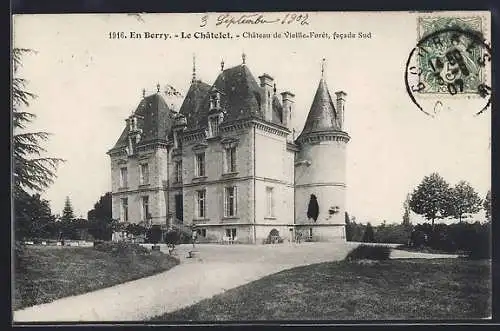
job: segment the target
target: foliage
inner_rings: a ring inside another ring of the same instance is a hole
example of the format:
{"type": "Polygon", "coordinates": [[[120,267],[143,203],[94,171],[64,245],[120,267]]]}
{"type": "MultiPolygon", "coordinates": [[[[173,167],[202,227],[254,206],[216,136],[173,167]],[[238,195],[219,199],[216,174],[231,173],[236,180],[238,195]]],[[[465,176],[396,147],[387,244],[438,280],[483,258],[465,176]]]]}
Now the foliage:
{"type": "Polygon", "coordinates": [[[402,219],[402,224],[405,226],[411,226],[410,215],[411,208],[410,207],[410,202],[411,198],[409,194],[408,194],[406,199],[404,203],[404,213],[402,219]]]}
{"type": "Polygon", "coordinates": [[[479,212],[481,208],[482,201],[479,196],[471,186],[465,181],[460,181],[452,190],[450,212],[450,216],[452,216],[459,219],[460,223],[465,214],[473,214],[479,212]]]}
{"type": "Polygon", "coordinates": [[[374,236],[374,232],[372,227],[370,223],[368,222],[364,232],[362,241],[365,242],[373,242],[375,241],[374,236]]]}
{"type": "Polygon", "coordinates": [[[69,197],[67,196],[65,201],[64,208],[63,208],[61,220],[65,221],[69,221],[75,218],[73,208],[69,197]]]}
{"type": "Polygon", "coordinates": [[[146,227],[140,224],[132,223],[128,223],[125,229],[128,233],[129,233],[135,236],[139,236],[146,235],[146,234],[148,230],[146,227]]]}
{"type": "Polygon", "coordinates": [[[311,194],[307,212],[307,215],[308,219],[312,219],[311,218],[315,221],[317,220],[319,213],[319,207],[316,196],[313,194],[311,194]]]}
{"type": "Polygon", "coordinates": [[[31,50],[27,49],[14,48],[12,52],[14,76],[12,82],[12,114],[14,130],[13,140],[14,184],[14,197],[17,198],[23,193],[30,191],[40,193],[50,185],[55,180],[57,167],[63,160],[59,158],[47,157],[41,157],[47,151],[40,144],[49,138],[49,133],[45,132],[25,132],[26,126],[36,118],[35,114],[26,111],[23,109],[29,107],[30,103],[36,96],[32,93],[26,90],[27,81],[23,78],[19,77],[19,69],[22,65],[21,59],[23,54],[30,53],[35,53],[31,50]]]}
{"type": "Polygon", "coordinates": [[[349,252],[345,259],[346,261],[361,260],[366,260],[364,259],[373,260],[388,260],[391,252],[391,247],[381,246],[364,245],[360,245],[349,252]]]}
{"type": "Polygon", "coordinates": [[[107,240],[111,240],[112,234],[114,230],[118,228],[116,221],[112,220],[112,199],[111,192],[107,192],[100,197],[98,201],[94,204],[94,208],[88,211],[87,215],[89,222],[89,231],[96,239],[107,240]]]}
{"type": "Polygon", "coordinates": [[[416,225],[411,235],[410,244],[411,247],[426,247],[440,251],[451,253],[462,253],[471,258],[491,258],[491,250],[490,246],[491,240],[491,221],[483,224],[478,222],[472,223],[467,223],[463,222],[449,225],[443,224],[438,224],[433,228],[428,224],[420,224],[416,225]]]}
{"type": "Polygon", "coordinates": [[[406,225],[400,224],[383,224],[374,228],[374,238],[376,242],[383,243],[390,243],[407,244],[409,240],[411,231],[411,227],[406,225]]]}
{"type": "Polygon", "coordinates": [[[451,206],[450,206],[452,190],[447,182],[437,173],[432,173],[431,175],[425,176],[423,180],[413,192],[409,203],[411,210],[417,214],[421,215],[432,222],[432,226],[434,226],[434,221],[439,218],[449,217],[451,210],[451,206]]]}
{"type": "Polygon", "coordinates": [[[488,191],[485,198],[483,202],[483,207],[485,211],[487,221],[491,221],[491,190],[488,190],[488,191]]]}
{"type": "Polygon", "coordinates": [[[181,238],[181,232],[177,230],[169,230],[165,235],[165,242],[168,248],[170,253],[174,250],[176,245],[180,244],[181,238]]]}
{"type": "Polygon", "coordinates": [[[19,240],[36,236],[37,237],[52,237],[55,233],[54,225],[55,219],[51,212],[48,200],[41,199],[39,194],[30,195],[22,190],[15,198],[14,204],[15,228],[15,234],[17,239],[19,240]]]}
{"type": "Polygon", "coordinates": [[[162,230],[160,226],[158,225],[152,225],[148,230],[146,234],[147,242],[155,244],[155,245],[159,243],[157,242],[160,242],[162,235],[162,230]]]}

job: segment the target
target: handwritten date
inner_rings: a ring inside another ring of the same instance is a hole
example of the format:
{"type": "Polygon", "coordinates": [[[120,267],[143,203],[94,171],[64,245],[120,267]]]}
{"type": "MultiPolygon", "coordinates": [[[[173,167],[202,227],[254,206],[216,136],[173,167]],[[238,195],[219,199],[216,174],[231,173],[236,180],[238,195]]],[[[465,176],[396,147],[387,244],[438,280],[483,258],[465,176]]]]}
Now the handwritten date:
{"type": "MultiPolygon", "coordinates": [[[[281,17],[269,18],[262,14],[256,13],[251,14],[222,14],[217,17],[215,21],[215,26],[223,26],[227,28],[233,25],[247,24],[251,25],[272,24],[284,24],[289,25],[294,23],[301,25],[309,25],[309,15],[306,13],[286,13],[281,17]]],[[[200,27],[203,27],[207,26],[209,19],[209,15],[205,15],[201,17],[200,27]]]]}

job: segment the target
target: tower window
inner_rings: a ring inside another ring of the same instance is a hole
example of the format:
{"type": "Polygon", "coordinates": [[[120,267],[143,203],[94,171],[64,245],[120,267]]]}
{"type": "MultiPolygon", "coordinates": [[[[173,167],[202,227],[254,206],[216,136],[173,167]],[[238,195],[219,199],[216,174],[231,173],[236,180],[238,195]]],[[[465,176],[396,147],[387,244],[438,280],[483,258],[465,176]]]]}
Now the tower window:
{"type": "Polygon", "coordinates": [[[266,197],[267,209],[266,207],[268,217],[274,217],[274,196],[273,191],[274,191],[273,187],[266,187],[266,197]]]}

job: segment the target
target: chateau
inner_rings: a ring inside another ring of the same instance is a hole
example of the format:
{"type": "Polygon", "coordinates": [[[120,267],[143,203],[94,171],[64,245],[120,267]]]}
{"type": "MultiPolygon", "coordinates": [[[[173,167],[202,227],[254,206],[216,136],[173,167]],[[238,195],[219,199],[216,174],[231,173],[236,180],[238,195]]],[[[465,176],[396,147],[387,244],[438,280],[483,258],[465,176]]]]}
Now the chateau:
{"type": "Polygon", "coordinates": [[[190,86],[178,111],[169,106],[166,93],[157,86],[157,93],[144,95],[136,109],[126,120],[126,125],[113,148],[108,151],[111,161],[113,218],[125,222],[157,224],[164,228],[195,225],[199,235],[207,241],[218,242],[229,239],[242,243],[262,243],[270,236],[279,236],[286,241],[292,241],[299,236],[317,241],[345,240],[345,179],[346,147],[350,137],[343,129],[345,93],[340,90],[333,101],[322,73],[311,107],[301,133],[296,137],[292,125],[294,118],[294,93],[287,91],[278,93],[273,78],[265,72],[256,80],[245,61],[244,53],[241,64],[225,69],[223,61],[217,79],[211,85],[197,79],[194,65],[190,86]]]}

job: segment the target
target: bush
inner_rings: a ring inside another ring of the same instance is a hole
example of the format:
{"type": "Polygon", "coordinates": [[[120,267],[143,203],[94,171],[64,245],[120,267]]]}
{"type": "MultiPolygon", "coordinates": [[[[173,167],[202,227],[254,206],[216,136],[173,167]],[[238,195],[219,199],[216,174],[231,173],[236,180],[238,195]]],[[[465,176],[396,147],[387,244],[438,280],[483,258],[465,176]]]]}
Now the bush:
{"type": "Polygon", "coordinates": [[[146,235],[146,239],[148,243],[151,243],[156,245],[159,241],[160,242],[162,235],[162,231],[160,226],[158,225],[154,225],[149,229],[148,230],[146,235]]]}
{"type": "Polygon", "coordinates": [[[94,249],[99,251],[111,253],[111,254],[116,256],[135,255],[149,255],[150,251],[146,248],[140,245],[131,243],[123,242],[117,242],[99,241],[94,243],[94,249]]]}
{"type": "Polygon", "coordinates": [[[364,242],[375,242],[374,236],[374,232],[372,227],[370,223],[367,223],[367,225],[364,232],[362,240],[364,242]]]}
{"type": "Polygon", "coordinates": [[[380,246],[364,245],[360,245],[348,253],[345,259],[346,261],[365,260],[388,260],[391,252],[391,247],[380,246]]]}
{"type": "Polygon", "coordinates": [[[409,239],[410,239],[410,235],[411,231],[409,227],[399,224],[390,224],[388,225],[381,225],[375,228],[375,236],[376,242],[385,243],[407,244],[409,239]]]}

